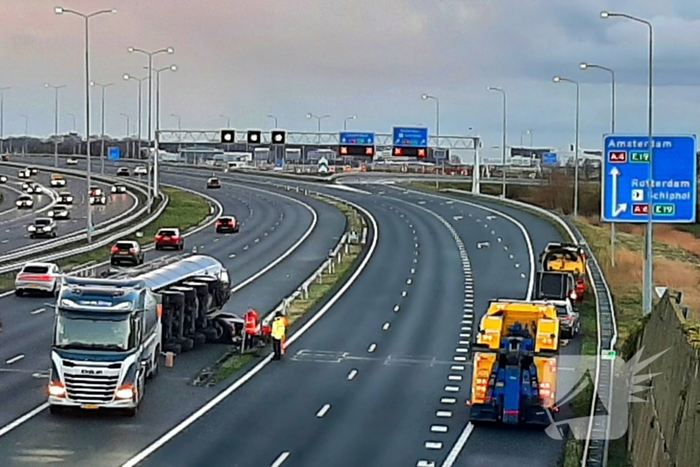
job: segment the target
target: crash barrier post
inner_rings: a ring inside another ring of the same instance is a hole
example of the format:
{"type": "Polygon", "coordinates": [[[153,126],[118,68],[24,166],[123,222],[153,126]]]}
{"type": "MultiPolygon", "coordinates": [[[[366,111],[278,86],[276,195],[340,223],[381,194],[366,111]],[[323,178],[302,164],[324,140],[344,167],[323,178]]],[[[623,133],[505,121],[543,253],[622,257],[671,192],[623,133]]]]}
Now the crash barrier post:
{"type": "Polygon", "coordinates": [[[618,336],[616,317],[611,292],[598,261],[579,230],[570,218],[536,206],[519,201],[454,189],[446,189],[440,191],[476,197],[497,203],[502,203],[533,212],[550,219],[563,228],[572,241],[584,249],[587,259],[587,275],[596,299],[597,343],[594,383],[589,419],[584,444],[581,465],[587,467],[605,467],[607,463],[611,419],[606,408],[612,406],[615,359],[603,359],[604,355],[614,354],[618,336]]]}

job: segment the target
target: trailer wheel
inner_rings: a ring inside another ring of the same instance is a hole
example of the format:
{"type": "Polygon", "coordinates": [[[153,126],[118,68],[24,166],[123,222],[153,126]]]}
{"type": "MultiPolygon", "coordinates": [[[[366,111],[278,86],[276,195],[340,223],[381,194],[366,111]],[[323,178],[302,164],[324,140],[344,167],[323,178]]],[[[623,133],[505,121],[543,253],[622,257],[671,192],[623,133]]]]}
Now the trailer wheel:
{"type": "Polygon", "coordinates": [[[207,341],[207,337],[204,333],[198,332],[192,333],[189,337],[193,339],[196,346],[202,345],[206,343],[207,341]]]}
{"type": "Polygon", "coordinates": [[[194,347],[194,340],[186,337],[179,340],[179,343],[181,347],[182,352],[186,352],[191,351],[194,347]]]}
{"type": "Polygon", "coordinates": [[[167,344],[164,348],[165,351],[174,353],[175,355],[179,355],[182,351],[181,345],[177,344],[167,344]]]}
{"type": "Polygon", "coordinates": [[[212,326],[207,328],[202,331],[203,333],[206,337],[206,341],[209,342],[216,342],[220,339],[223,332],[220,328],[216,329],[218,328],[212,326]]]}

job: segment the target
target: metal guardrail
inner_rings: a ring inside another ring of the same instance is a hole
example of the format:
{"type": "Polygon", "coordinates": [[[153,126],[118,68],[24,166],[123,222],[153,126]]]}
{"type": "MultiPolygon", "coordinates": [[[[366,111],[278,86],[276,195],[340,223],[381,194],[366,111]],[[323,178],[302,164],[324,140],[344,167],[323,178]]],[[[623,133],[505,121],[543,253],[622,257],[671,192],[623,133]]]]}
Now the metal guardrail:
{"type": "MultiPolygon", "coordinates": [[[[87,237],[87,233],[77,233],[66,236],[54,241],[44,242],[38,245],[15,252],[0,256],[0,263],[16,260],[33,256],[47,250],[77,242],[87,237]]],[[[137,212],[133,212],[138,206],[138,198],[137,203],[131,209],[117,217],[122,219],[116,221],[113,219],[103,222],[97,225],[107,225],[93,231],[93,235],[103,235],[130,223],[134,218],[139,217],[147,213],[150,208],[147,204],[137,212]]],[[[131,187],[147,198],[148,194],[145,190],[143,185],[132,181],[120,181],[119,182],[131,187]]],[[[53,172],[76,176],[84,176],[84,172],[62,168],[58,169],[52,168],[53,172]]],[[[95,176],[94,179],[99,182],[106,183],[115,183],[116,179],[105,177],[95,176]]],[[[3,165],[19,167],[25,167],[27,164],[22,164],[7,162],[2,162],[3,165]]],[[[15,264],[4,267],[0,267],[0,274],[7,272],[15,271],[14,269],[5,270],[9,267],[15,267],[15,264]]],[[[125,235],[123,231],[120,235],[125,235]]],[[[165,205],[162,205],[164,210],[165,205]]]]}
{"type": "Polygon", "coordinates": [[[609,351],[613,351],[617,342],[618,332],[612,295],[599,263],[582,235],[570,218],[558,214],[530,204],[489,195],[477,194],[461,190],[448,189],[444,191],[477,197],[510,205],[534,212],[550,219],[562,227],[570,238],[585,250],[587,257],[587,274],[596,299],[597,337],[597,350],[592,401],[581,463],[585,467],[606,467],[609,445],[610,419],[606,408],[602,401],[606,401],[608,407],[612,407],[612,401],[614,378],[614,361],[603,358],[609,351]]]}

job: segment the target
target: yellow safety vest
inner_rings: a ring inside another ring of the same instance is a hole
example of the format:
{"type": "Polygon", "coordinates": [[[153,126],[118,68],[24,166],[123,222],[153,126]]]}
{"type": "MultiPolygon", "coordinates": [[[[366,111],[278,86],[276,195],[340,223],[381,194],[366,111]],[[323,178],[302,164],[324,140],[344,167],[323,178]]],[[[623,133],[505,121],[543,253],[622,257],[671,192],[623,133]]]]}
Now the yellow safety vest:
{"type": "Polygon", "coordinates": [[[271,334],[274,339],[278,340],[282,340],[285,335],[285,326],[282,318],[276,318],[273,320],[271,334]]]}

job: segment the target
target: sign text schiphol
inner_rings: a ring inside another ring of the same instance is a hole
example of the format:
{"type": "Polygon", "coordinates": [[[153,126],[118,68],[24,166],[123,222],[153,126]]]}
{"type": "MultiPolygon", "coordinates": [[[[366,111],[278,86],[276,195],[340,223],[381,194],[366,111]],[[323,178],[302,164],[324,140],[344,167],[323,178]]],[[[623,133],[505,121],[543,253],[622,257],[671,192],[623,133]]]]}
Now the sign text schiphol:
{"type": "Polygon", "coordinates": [[[392,136],[393,156],[400,156],[418,157],[422,158],[427,157],[427,151],[429,140],[428,128],[402,127],[394,127],[392,136]]]}
{"type": "Polygon", "coordinates": [[[697,160],[695,135],[658,135],[653,138],[652,152],[650,156],[648,136],[632,135],[605,135],[604,140],[603,169],[601,205],[601,217],[604,222],[629,223],[641,223],[648,222],[650,210],[653,222],[662,223],[693,223],[696,219],[697,160]],[[653,172],[650,177],[650,159],[653,172]]]}

